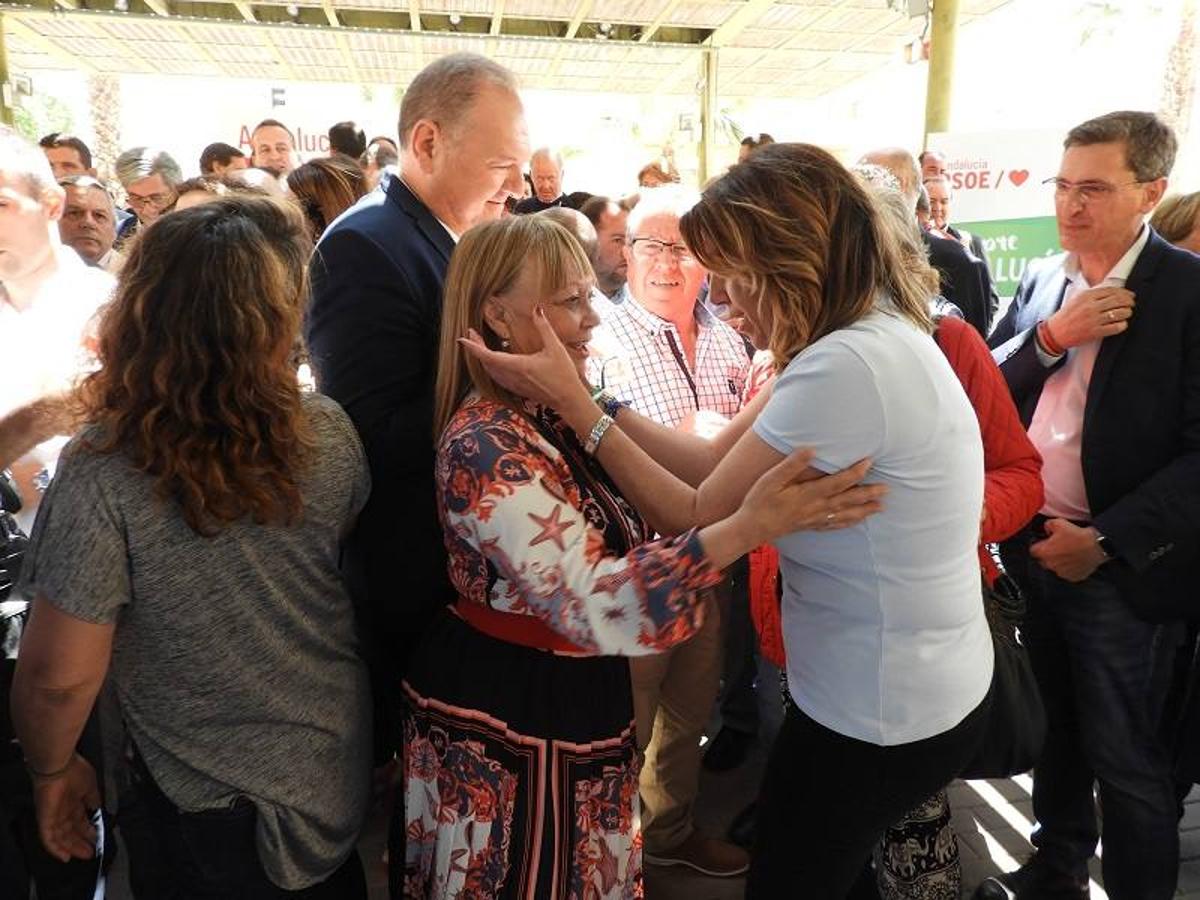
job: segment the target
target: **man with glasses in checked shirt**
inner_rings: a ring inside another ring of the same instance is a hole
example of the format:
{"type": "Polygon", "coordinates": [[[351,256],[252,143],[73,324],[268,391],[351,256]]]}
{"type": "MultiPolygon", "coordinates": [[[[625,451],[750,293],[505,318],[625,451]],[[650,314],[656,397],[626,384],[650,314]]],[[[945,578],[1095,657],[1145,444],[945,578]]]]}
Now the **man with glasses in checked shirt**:
{"type": "MultiPolygon", "coordinates": [[[[729,418],[739,410],[751,356],[741,336],[697,301],[706,272],[683,244],[678,220],[699,199],[695,193],[672,185],[643,191],[626,224],[627,283],[621,298],[594,333],[588,377],[595,386],[603,387],[642,414],[670,427],[693,427],[699,413],[729,418]]],[[[720,613],[712,599],[704,628],[690,640],[661,655],[631,660],[639,745],[647,753],[640,782],[646,860],[652,863],[687,866],[711,876],[733,876],[747,870],[748,854],[731,844],[699,835],[692,826],[692,810],[698,787],[701,738],[716,696],[722,668],[720,613]]]]}
{"type": "Polygon", "coordinates": [[[1167,245],[1144,221],[1164,194],[1177,149],[1171,129],[1150,112],[1114,112],[1083,123],[1068,132],[1058,175],[1045,183],[1054,196],[1060,240],[1066,254],[1031,265],[990,342],[1030,435],[1044,458],[1045,506],[1027,529],[1002,547],[1004,563],[1027,594],[1028,612],[1022,631],[1048,712],[1049,734],[1034,773],[1035,856],[1019,870],[984,882],[979,898],[1087,898],[1088,864],[1100,836],[1093,785],[1098,783],[1103,815],[1103,870],[1106,890],[1113,899],[1164,900],[1174,895],[1178,872],[1177,800],[1168,753],[1157,735],[1151,662],[1158,623],[1195,618],[1200,565],[1200,257],[1167,245]]]}

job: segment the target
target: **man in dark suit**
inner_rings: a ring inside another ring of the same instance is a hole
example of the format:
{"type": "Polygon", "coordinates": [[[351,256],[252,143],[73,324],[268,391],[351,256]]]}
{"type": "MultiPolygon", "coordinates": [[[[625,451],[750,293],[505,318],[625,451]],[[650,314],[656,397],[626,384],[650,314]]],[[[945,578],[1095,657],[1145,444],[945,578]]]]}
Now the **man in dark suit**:
{"type": "Polygon", "coordinates": [[[987,260],[982,238],[978,235],[961,230],[952,225],[949,220],[953,194],[949,178],[943,175],[924,179],[923,184],[929,198],[931,222],[938,235],[956,241],[966,249],[971,256],[987,264],[987,260]]]}
{"type": "Polygon", "coordinates": [[[398,686],[410,654],[428,622],[453,597],[435,505],[433,399],[444,277],[457,237],[481,220],[499,218],[509,197],[521,194],[523,167],[529,154],[523,111],[512,74],[498,64],[475,54],[452,54],[430,64],[407,86],[400,113],[401,172],[384,175],[380,187],[335,221],[323,236],[311,260],[312,298],[306,322],[306,336],[319,389],[340,403],[354,421],[369,460],[373,491],[347,549],[348,575],[360,580],[362,633],[366,636],[377,710],[377,745],[386,759],[398,746],[394,729],[399,703],[398,686]]]}
{"type": "MultiPolygon", "coordinates": [[[[990,275],[985,262],[973,259],[963,247],[954,241],[932,236],[922,228],[921,234],[929,253],[930,262],[939,274],[941,296],[959,308],[966,320],[986,338],[995,308],[990,275]]],[[[901,193],[910,201],[914,219],[921,185],[921,173],[913,156],[902,148],[894,147],[869,151],[859,162],[881,166],[891,172],[899,182],[901,193]]]]}
{"type": "Polygon", "coordinates": [[[957,241],[935,236],[926,231],[921,231],[922,238],[926,245],[931,265],[937,270],[939,277],[939,294],[962,311],[964,317],[983,337],[987,337],[993,315],[998,302],[994,302],[990,274],[985,261],[972,257],[957,241]]]}
{"type": "Polygon", "coordinates": [[[1117,112],[1085,122],[1070,131],[1054,188],[1060,241],[1067,253],[1030,267],[990,342],[1035,445],[1043,455],[1046,505],[1027,531],[1004,546],[1004,561],[1028,594],[1029,611],[1023,632],[1048,711],[1049,735],[1034,774],[1035,856],[1018,871],[984,883],[976,897],[1081,898],[1088,896],[1087,865],[1099,838],[1092,786],[1098,781],[1103,813],[1103,866],[1106,890],[1113,899],[1157,900],[1173,896],[1178,872],[1176,802],[1169,760],[1154,731],[1150,654],[1157,622],[1197,617],[1196,583],[1200,577],[1200,258],[1167,245],[1144,221],[1165,191],[1177,144],[1170,129],[1150,113],[1117,112]]]}

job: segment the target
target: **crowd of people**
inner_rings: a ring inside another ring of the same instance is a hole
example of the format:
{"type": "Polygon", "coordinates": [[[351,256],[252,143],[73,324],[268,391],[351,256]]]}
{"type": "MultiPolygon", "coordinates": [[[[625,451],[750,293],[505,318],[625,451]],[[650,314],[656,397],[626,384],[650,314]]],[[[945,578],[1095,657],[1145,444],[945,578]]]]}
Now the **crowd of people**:
{"type": "Polygon", "coordinates": [[[298,164],[289,128],[271,119],[254,128],[250,155],[222,142],[203,148],[196,179],[156,147],[132,147],[114,162],[119,191],[99,180],[88,145],[72,135],[0,136],[0,462],[0,636],[15,665],[0,770],[0,883],[5,897],[90,898],[120,845],[135,898],[366,898],[359,840],[374,797],[391,803],[386,863],[393,898],[640,898],[644,863],[745,880],[747,898],[958,898],[962,879],[946,788],[957,776],[993,772],[999,750],[1033,718],[1034,854],[1018,869],[983,882],[977,898],[1087,898],[1089,862],[1102,836],[1105,889],[1116,900],[1165,900],[1176,891],[1182,799],[1200,774],[1194,595],[1200,572],[1200,280],[1200,194],[1165,198],[1177,144],[1154,113],[1114,111],[1068,131],[1053,194],[1063,254],[1033,263],[1002,310],[981,240],[956,226],[944,155],[880,146],[848,167],[817,146],[747,136],[735,164],[699,190],[683,184],[670,153],[642,168],[628,197],[567,193],[565,158],[553,147],[531,149],[516,78],[487,57],[456,53],[429,63],[404,92],[396,142],[342,121],[329,130],[331,155],[298,164]],[[761,786],[727,836],[701,833],[693,820],[701,768],[732,770],[765,740],[772,744],[761,786]],[[778,734],[764,734],[761,703],[783,708],[778,734]]]}

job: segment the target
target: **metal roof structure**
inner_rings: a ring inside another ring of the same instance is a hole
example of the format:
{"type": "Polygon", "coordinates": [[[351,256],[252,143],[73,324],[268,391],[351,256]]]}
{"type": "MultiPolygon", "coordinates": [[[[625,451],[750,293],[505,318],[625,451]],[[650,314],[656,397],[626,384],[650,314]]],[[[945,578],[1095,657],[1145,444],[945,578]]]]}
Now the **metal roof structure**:
{"type": "MultiPolygon", "coordinates": [[[[27,4],[0,2],[10,68],[33,75],[50,69],[102,73],[405,85],[430,58],[461,49],[484,53],[515,71],[526,88],[627,93],[696,94],[702,59],[715,50],[719,89],[723,97],[810,98],[823,95],[891,62],[922,30],[922,18],[910,18],[909,5],[924,7],[920,0],[807,0],[793,3],[768,0],[215,0],[34,0],[27,4]]],[[[969,25],[1010,0],[961,0],[961,25],[969,25]]]]}

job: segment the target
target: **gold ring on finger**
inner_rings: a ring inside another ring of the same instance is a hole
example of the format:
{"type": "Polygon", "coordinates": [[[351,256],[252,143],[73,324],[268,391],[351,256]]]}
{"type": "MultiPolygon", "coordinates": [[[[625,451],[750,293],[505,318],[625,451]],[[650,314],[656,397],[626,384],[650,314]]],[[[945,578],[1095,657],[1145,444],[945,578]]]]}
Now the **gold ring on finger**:
{"type": "Polygon", "coordinates": [[[1107,311],[1107,316],[1110,322],[1115,319],[1115,315],[1114,310],[1111,309],[1107,311]]]}

